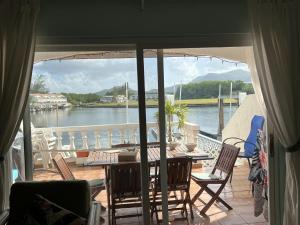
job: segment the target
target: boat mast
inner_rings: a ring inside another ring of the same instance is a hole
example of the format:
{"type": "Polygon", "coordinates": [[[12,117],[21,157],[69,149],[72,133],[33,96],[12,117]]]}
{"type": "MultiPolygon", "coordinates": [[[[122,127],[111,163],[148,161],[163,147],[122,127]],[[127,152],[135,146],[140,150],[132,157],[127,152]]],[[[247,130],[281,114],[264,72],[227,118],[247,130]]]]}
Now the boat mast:
{"type": "Polygon", "coordinates": [[[182,95],[182,80],[180,84],[179,97],[179,101],[180,99],[179,105],[181,103],[182,95]]]}
{"type": "Polygon", "coordinates": [[[128,92],[128,82],[126,82],[125,85],[125,90],[126,94],[125,92],[126,98],[126,122],[128,125],[128,103],[129,99],[128,92]]]}
{"type": "Polygon", "coordinates": [[[229,118],[231,118],[232,114],[232,83],[231,81],[230,90],[230,107],[229,114],[229,118]]]}

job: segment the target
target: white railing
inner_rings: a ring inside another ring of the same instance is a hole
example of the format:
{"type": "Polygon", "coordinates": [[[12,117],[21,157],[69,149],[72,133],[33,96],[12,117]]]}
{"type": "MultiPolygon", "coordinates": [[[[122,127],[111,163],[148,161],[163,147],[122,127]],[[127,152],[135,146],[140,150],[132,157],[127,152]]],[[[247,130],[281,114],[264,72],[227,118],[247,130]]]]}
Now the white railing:
{"type": "MultiPolygon", "coordinates": [[[[48,164],[51,163],[51,159],[50,152],[60,152],[64,154],[66,158],[76,158],[75,152],[81,150],[104,149],[110,149],[113,144],[128,143],[132,143],[136,144],[139,143],[139,123],[129,123],[127,124],[111,124],[101,125],[79,126],[58,127],[44,128],[35,128],[32,132],[33,152],[39,160],[43,163],[43,167],[47,167],[48,164]]],[[[189,142],[197,143],[197,135],[199,132],[199,126],[196,124],[186,122],[182,130],[183,136],[183,140],[185,143],[189,142]]],[[[152,129],[157,129],[157,122],[149,122],[147,125],[147,129],[148,141],[159,141],[153,136],[152,129]]],[[[38,160],[35,160],[36,164],[38,160]]]]}
{"type": "MultiPolygon", "coordinates": [[[[111,124],[101,125],[79,126],[58,127],[44,128],[36,128],[35,131],[40,132],[48,133],[52,133],[57,139],[57,150],[70,150],[89,149],[93,149],[110,148],[113,144],[126,143],[137,143],[139,134],[139,123],[130,123],[128,124],[111,124]]],[[[158,125],[154,123],[147,123],[148,134],[150,134],[150,129],[155,127],[158,125]]]]}
{"type": "Polygon", "coordinates": [[[220,152],[222,144],[222,142],[212,138],[206,136],[201,134],[198,134],[197,137],[198,137],[197,144],[198,149],[202,152],[204,152],[208,154],[209,156],[214,158],[213,160],[203,161],[203,165],[206,167],[210,167],[214,166],[215,163],[220,152]]]}

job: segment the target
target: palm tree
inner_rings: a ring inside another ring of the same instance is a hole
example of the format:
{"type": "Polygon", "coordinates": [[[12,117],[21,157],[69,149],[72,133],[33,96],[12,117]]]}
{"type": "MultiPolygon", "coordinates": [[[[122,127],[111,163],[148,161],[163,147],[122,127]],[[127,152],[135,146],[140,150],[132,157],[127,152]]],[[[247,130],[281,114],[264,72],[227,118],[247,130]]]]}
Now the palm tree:
{"type": "MultiPolygon", "coordinates": [[[[171,142],[172,140],[172,128],[173,116],[176,115],[178,119],[178,124],[177,128],[179,129],[183,128],[184,124],[186,120],[186,114],[188,110],[188,109],[185,105],[177,104],[172,104],[172,102],[170,101],[166,101],[165,106],[165,113],[167,118],[167,124],[168,142],[171,142]]],[[[159,111],[158,113],[157,111],[156,116],[157,121],[159,121],[159,111]]]]}

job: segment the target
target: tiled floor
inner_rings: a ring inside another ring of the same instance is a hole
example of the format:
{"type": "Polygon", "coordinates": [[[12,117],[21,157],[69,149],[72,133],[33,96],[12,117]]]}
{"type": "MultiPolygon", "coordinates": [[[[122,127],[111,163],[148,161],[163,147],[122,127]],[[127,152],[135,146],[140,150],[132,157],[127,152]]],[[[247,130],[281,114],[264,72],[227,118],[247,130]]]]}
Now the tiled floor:
{"type": "MultiPolygon", "coordinates": [[[[198,225],[203,225],[207,224],[216,225],[238,225],[243,224],[268,225],[262,214],[258,217],[254,217],[253,208],[253,199],[250,190],[250,184],[247,180],[248,174],[248,166],[240,166],[234,168],[234,174],[232,184],[228,184],[221,195],[222,198],[233,207],[233,210],[229,211],[223,206],[218,204],[213,205],[207,212],[207,217],[204,217],[199,214],[199,210],[203,207],[203,203],[196,201],[193,208],[194,214],[194,219],[189,219],[189,224],[198,225]]],[[[104,170],[100,167],[72,167],[72,171],[74,172],[76,178],[81,179],[87,179],[104,178],[104,170]]],[[[60,175],[53,173],[39,171],[34,173],[34,180],[54,180],[61,179],[60,175]]],[[[142,217],[134,217],[130,218],[117,220],[117,224],[138,225],[143,224],[142,217]]],[[[105,190],[103,191],[97,196],[97,200],[102,202],[105,207],[106,205],[107,199],[105,190]]],[[[198,190],[198,186],[192,181],[190,193],[192,198],[198,190]]],[[[186,221],[174,220],[169,224],[187,224],[186,221]]],[[[209,196],[205,193],[200,197],[205,201],[209,200],[209,196]]],[[[103,224],[108,224],[107,213],[102,215],[107,221],[103,224]]],[[[198,168],[193,170],[193,172],[203,171],[204,169],[198,168]]],[[[181,213],[175,213],[171,214],[176,218],[181,213]]],[[[127,213],[129,212],[123,209],[120,213],[127,213]]],[[[129,209],[137,211],[142,209],[129,209]]],[[[154,220],[153,224],[157,224],[154,220]]]]}

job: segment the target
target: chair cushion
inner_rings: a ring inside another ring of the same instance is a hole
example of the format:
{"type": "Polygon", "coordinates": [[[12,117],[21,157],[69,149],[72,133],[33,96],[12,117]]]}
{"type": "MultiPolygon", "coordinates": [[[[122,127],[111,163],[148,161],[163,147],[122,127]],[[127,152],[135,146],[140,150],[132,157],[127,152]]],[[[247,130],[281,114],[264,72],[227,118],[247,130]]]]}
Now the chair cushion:
{"type": "Polygon", "coordinates": [[[98,187],[106,185],[105,184],[105,183],[104,179],[95,179],[93,180],[89,180],[88,183],[90,187],[98,187]]]}
{"type": "Polygon", "coordinates": [[[68,210],[63,208],[60,206],[52,202],[40,195],[36,194],[31,200],[31,202],[28,202],[28,206],[26,210],[22,213],[17,216],[9,215],[8,225],[86,225],[87,220],[68,210]]]}
{"type": "Polygon", "coordinates": [[[208,173],[193,173],[191,174],[192,178],[199,180],[220,180],[223,178],[220,176],[218,176],[214,174],[208,173]]]}

